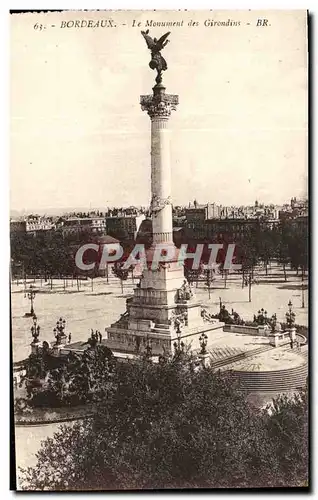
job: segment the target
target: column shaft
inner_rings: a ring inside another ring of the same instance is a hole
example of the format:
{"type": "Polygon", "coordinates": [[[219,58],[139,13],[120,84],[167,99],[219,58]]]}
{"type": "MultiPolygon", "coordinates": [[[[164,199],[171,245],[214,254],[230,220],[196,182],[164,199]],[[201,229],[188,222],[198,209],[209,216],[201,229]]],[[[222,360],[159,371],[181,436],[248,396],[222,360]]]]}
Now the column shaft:
{"type": "Polygon", "coordinates": [[[153,117],[151,121],[151,187],[152,199],[154,202],[154,210],[152,214],[153,232],[153,237],[154,243],[169,242],[173,242],[172,229],[171,185],[170,149],[170,132],[168,128],[168,119],[160,117],[153,117]],[[162,209],[157,211],[155,205],[156,202],[162,206],[162,209]]]}

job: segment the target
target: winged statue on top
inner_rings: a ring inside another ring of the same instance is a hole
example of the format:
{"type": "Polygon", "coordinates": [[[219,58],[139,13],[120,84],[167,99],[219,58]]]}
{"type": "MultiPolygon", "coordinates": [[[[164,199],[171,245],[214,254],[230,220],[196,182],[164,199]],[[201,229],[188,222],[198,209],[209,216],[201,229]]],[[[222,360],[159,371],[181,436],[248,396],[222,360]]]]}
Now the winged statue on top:
{"type": "Polygon", "coordinates": [[[147,46],[151,52],[151,60],[149,64],[150,68],[157,70],[157,74],[156,81],[159,85],[162,81],[162,72],[167,70],[167,65],[166,61],[161,54],[161,52],[168,43],[170,41],[166,38],[170,35],[170,31],[162,36],[158,40],[149,36],[149,30],[146,31],[141,31],[141,35],[142,34],[147,44],[147,46]]]}

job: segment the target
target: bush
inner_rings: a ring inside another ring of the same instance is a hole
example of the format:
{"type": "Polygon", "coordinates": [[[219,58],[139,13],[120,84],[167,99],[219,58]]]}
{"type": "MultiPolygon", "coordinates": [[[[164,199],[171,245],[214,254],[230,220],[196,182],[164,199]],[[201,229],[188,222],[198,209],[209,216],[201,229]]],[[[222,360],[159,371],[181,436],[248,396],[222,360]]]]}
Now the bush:
{"type": "Polygon", "coordinates": [[[36,355],[32,354],[29,356],[27,364],[27,374],[25,382],[28,394],[28,402],[31,406],[38,407],[51,407],[56,408],[64,406],[73,406],[82,404],[103,397],[104,393],[107,388],[107,384],[111,379],[114,368],[115,359],[111,351],[105,346],[98,344],[88,348],[80,355],[71,353],[63,357],[56,357],[42,351],[36,355]]]}
{"type": "Polygon", "coordinates": [[[47,439],[39,453],[37,466],[21,470],[21,484],[24,489],[48,490],[106,490],[170,488],[206,488],[289,486],[304,485],[307,480],[307,391],[292,400],[284,399],[276,400],[269,411],[259,411],[249,405],[230,374],[215,373],[209,368],[196,370],[191,359],[180,357],[154,364],[145,359],[136,362],[120,363],[116,365],[112,387],[98,405],[97,413],[91,420],[64,427],[51,439],[47,439]]]}

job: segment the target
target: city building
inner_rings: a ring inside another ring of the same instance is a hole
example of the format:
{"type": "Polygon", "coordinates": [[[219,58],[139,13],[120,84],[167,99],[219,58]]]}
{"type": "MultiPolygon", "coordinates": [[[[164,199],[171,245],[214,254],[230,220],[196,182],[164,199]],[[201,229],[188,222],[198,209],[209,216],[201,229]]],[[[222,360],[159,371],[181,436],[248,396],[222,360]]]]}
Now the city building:
{"type": "Polygon", "coordinates": [[[55,224],[53,220],[54,219],[50,217],[40,216],[28,216],[26,219],[26,230],[28,233],[32,233],[35,237],[37,233],[50,231],[55,229],[55,224]]]}
{"type": "Polygon", "coordinates": [[[89,232],[97,234],[102,234],[106,232],[106,222],[104,217],[73,217],[59,221],[59,227],[61,227],[62,231],[64,237],[73,234],[73,235],[82,233],[89,232]]]}
{"type": "Polygon", "coordinates": [[[136,214],[129,215],[125,214],[120,216],[110,216],[105,218],[106,224],[107,234],[108,234],[120,240],[125,239],[133,240],[135,239],[141,224],[145,219],[145,215],[141,214],[135,215],[136,214]]]}

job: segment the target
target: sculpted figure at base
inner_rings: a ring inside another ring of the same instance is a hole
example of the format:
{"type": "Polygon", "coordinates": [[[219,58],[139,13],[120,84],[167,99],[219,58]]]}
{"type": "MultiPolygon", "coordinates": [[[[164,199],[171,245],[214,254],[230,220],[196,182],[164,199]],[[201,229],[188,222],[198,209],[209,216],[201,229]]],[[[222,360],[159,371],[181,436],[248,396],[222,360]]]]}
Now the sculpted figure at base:
{"type": "Polygon", "coordinates": [[[190,286],[186,280],[185,279],[182,286],[178,291],[178,299],[181,300],[189,300],[193,297],[193,293],[190,286]]]}

